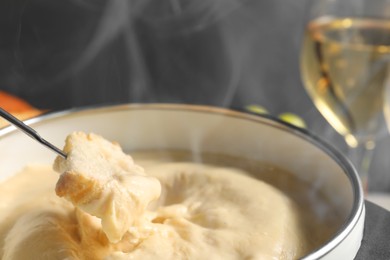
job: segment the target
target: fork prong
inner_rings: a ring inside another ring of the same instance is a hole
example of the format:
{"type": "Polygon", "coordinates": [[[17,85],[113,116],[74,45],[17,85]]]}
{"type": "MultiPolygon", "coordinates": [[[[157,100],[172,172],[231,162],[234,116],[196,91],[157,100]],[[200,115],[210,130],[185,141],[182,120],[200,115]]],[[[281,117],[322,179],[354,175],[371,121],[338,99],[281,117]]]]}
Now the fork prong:
{"type": "Polygon", "coordinates": [[[65,159],[67,158],[67,155],[61,150],[40,136],[34,129],[30,127],[14,116],[2,108],[0,106],[0,116],[2,117],[16,127],[29,136],[56,153],[65,159]]]}

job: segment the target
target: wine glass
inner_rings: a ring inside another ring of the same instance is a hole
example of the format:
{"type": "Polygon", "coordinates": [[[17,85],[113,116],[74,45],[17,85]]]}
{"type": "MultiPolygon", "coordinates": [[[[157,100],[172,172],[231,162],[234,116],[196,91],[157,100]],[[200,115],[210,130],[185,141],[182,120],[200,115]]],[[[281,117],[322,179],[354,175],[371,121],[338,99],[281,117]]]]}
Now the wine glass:
{"type": "Polygon", "coordinates": [[[368,192],[367,180],[372,155],[378,135],[382,135],[384,126],[383,119],[383,91],[390,64],[390,0],[312,0],[308,12],[308,20],[306,25],[301,56],[301,66],[302,78],[306,89],[317,108],[335,130],[344,137],[349,147],[349,157],[357,169],[362,180],[364,191],[368,192]]]}

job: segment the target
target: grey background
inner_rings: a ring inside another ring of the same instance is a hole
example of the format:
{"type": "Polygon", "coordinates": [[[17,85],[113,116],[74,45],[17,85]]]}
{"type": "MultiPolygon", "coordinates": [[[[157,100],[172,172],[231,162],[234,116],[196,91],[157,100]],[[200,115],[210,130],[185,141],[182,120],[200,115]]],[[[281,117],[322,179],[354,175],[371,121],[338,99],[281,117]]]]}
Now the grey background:
{"type": "MultiPolygon", "coordinates": [[[[3,0],[0,4],[0,89],[24,98],[38,108],[56,110],[95,105],[102,105],[132,102],[143,103],[152,102],[200,104],[238,108],[251,104],[263,105],[274,117],[284,112],[292,112],[302,117],[307,123],[310,131],[343,152],[348,152],[343,140],[328,124],[314,107],[302,85],[299,70],[299,55],[305,19],[305,9],[309,0],[263,0],[241,1],[227,0],[169,1],[73,0],[63,1],[41,0],[3,0]],[[181,8],[175,6],[179,1],[181,8]]],[[[374,156],[370,179],[370,190],[390,191],[390,162],[388,158],[389,138],[385,135],[380,137],[374,156]]]]}

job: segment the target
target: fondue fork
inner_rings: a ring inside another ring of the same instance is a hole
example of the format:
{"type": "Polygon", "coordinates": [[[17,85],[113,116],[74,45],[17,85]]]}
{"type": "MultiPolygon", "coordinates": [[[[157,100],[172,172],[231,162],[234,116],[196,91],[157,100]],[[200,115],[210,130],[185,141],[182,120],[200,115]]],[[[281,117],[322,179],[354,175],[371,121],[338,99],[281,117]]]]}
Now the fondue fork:
{"type": "Polygon", "coordinates": [[[0,107],[0,116],[2,117],[13,125],[32,138],[48,148],[53,151],[57,153],[57,154],[65,159],[67,158],[67,155],[61,150],[43,138],[33,129],[25,124],[20,120],[15,117],[11,114],[0,107]]]}

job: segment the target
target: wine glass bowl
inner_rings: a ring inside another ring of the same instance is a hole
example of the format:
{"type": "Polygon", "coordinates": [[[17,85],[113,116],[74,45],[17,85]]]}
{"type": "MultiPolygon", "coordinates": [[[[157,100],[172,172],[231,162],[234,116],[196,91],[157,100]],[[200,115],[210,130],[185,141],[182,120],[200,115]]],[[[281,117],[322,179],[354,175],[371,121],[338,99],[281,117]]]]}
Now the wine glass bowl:
{"type": "Polygon", "coordinates": [[[349,156],[359,171],[365,186],[367,186],[367,174],[369,170],[369,162],[378,134],[382,134],[383,122],[383,90],[388,76],[390,61],[390,15],[389,2],[384,0],[362,0],[358,1],[334,0],[317,0],[312,3],[306,27],[301,56],[301,69],[304,86],[317,108],[335,130],[344,137],[346,142],[350,148],[349,156]]]}

